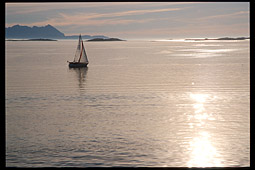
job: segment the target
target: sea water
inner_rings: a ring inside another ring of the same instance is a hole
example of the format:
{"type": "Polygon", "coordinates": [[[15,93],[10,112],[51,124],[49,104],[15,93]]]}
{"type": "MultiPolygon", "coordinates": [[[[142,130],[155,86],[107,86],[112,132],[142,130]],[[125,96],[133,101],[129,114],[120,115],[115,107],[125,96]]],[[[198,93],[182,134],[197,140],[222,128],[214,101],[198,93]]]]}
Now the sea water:
{"type": "Polygon", "coordinates": [[[114,166],[137,167],[239,167],[250,166],[250,40],[234,41],[137,41],[105,42],[84,42],[89,62],[88,68],[74,69],[69,69],[67,60],[72,61],[76,50],[77,40],[60,40],[47,42],[11,41],[5,41],[5,55],[6,123],[6,167],[110,167],[114,166]]]}

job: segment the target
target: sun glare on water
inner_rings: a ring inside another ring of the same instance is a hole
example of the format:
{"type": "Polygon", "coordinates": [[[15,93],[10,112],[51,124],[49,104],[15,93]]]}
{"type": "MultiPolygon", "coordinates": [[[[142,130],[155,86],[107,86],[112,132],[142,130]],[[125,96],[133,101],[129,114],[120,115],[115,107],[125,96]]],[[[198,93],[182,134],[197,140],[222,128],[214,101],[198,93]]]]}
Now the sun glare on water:
{"type": "MultiPolygon", "coordinates": [[[[200,94],[202,93],[196,94],[190,93],[189,97],[194,103],[192,104],[194,110],[193,114],[189,116],[189,120],[196,122],[197,123],[190,123],[190,128],[194,129],[195,127],[198,132],[199,133],[195,133],[194,137],[189,141],[189,144],[190,158],[188,162],[188,167],[218,167],[222,165],[220,160],[219,158],[220,156],[217,150],[218,149],[214,147],[212,138],[209,132],[205,131],[203,125],[204,127],[208,120],[215,120],[212,115],[213,114],[207,113],[207,108],[206,110],[205,104],[209,102],[208,100],[211,96],[208,94],[200,94]],[[198,126],[194,127],[194,124],[198,126]]],[[[212,98],[214,99],[217,97],[215,96],[212,98]]]]}

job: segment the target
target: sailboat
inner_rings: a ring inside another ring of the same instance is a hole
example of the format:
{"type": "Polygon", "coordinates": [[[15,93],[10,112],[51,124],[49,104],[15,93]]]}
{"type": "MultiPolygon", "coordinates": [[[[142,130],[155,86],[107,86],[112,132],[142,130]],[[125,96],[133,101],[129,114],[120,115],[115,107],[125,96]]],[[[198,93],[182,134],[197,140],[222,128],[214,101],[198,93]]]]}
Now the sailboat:
{"type": "Polygon", "coordinates": [[[79,35],[79,39],[75,55],[73,62],[69,62],[68,60],[69,63],[69,67],[73,68],[86,67],[87,67],[88,63],[89,63],[88,60],[85,50],[85,49],[82,38],[81,39],[81,35],[79,35]]]}

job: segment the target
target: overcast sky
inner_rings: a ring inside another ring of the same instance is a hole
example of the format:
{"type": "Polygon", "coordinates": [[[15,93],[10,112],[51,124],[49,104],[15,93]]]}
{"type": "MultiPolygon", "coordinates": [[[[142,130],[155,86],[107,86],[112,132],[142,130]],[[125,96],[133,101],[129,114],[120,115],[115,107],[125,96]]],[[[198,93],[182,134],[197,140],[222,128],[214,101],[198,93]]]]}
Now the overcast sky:
{"type": "Polygon", "coordinates": [[[249,36],[250,32],[249,28],[250,21],[249,6],[249,2],[149,2],[86,2],[82,3],[6,3],[6,13],[5,18],[6,28],[17,24],[31,26],[44,26],[49,24],[55,27],[66,35],[73,35],[77,34],[88,35],[104,35],[110,37],[116,37],[126,39],[159,39],[182,38],[213,38],[227,36],[232,37],[245,36],[249,36]]]}

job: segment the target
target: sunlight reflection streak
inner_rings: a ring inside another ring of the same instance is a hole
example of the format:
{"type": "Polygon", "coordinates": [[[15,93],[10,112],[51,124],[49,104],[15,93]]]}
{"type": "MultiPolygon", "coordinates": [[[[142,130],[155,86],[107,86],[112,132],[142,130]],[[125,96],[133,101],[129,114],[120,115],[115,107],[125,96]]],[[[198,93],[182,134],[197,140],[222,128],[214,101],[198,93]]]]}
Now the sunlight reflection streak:
{"type": "Polygon", "coordinates": [[[188,163],[188,167],[210,167],[221,166],[221,161],[218,159],[216,158],[219,156],[216,149],[211,143],[210,139],[210,135],[206,132],[201,132],[199,136],[200,137],[196,137],[191,141],[190,142],[191,154],[191,158],[188,163]]]}
{"type": "MultiPolygon", "coordinates": [[[[194,137],[189,143],[190,158],[188,162],[188,167],[214,167],[221,166],[221,161],[219,158],[219,154],[217,153],[217,149],[213,146],[211,141],[211,137],[209,133],[205,131],[200,131],[200,128],[203,128],[204,125],[208,123],[208,120],[215,120],[212,115],[207,113],[208,112],[205,107],[205,103],[207,102],[208,104],[209,94],[200,94],[202,93],[196,94],[190,93],[190,97],[195,103],[192,104],[194,111],[193,115],[188,115],[188,120],[191,120],[190,121],[189,125],[190,129],[194,129],[196,126],[196,130],[199,130],[199,135],[194,136],[194,137]],[[197,120],[200,122],[195,123],[191,121],[197,120]]],[[[218,96],[213,96],[213,100],[218,96]]]]}

